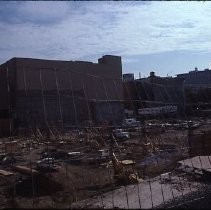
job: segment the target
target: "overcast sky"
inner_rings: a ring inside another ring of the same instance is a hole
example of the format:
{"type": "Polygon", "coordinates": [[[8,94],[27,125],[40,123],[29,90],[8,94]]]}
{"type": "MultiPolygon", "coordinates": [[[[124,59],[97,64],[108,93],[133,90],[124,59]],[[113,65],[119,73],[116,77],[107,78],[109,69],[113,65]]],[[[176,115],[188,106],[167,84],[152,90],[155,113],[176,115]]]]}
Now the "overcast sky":
{"type": "Polygon", "coordinates": [[[196,66],[200,69],[211,68],[211,2],[197,1],[199,2],[163,2],[157,1],[139,2],[135,1],[127,2],[105,1],[81,2],[51,2],[31,1],[12,2],[0,1],[0,64],[14,57],[28,57],[50,59],[75,60],[84,60],[97,62],[97,59],[106,54],[122,56],[123,69],[123,73],[135,73],[137,78],[139,71],[142,76],[148,76],[150,71],[154,70],[158,76],[174,76],[179,73],[187,72],[191,70],[196,66]]]}

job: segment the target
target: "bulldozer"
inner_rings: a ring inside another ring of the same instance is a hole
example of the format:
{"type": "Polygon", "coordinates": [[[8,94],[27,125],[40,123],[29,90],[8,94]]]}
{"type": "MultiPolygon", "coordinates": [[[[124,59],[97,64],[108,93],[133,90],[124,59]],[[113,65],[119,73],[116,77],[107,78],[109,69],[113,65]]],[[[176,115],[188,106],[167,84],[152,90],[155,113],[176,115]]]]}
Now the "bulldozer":
{"type": "MultiPolygon", "coordinates": [[[[133,161],[129,160],[119,161],[116,156],[114,152],[113,151],[113,144],[110,144],[110,152],[109,152],[111,160],[113,165],[114,173],[114,178],[118,183],[125,184],[136,184],[143,180],[140,178],[139,177],[137,172],[134,172],[133,168],[131,167],[134,163],[133,161]]],[[[114,138],[113,140],[115,140],[114,138]]]]}
{"type": "Polygon", "coordinates": [[[135,184],[140,182],[141,180],[138,175],[138,173],[134,172],[133,171],[128,169],[128,165],[131,165],[131,163],[128,164],[123,162],[122,160],[122,162],[117,159],[115,154],[113,152],[112,154],[112,162],[114,170],[114,178],[118,183],[129,184],[135,184]]]}

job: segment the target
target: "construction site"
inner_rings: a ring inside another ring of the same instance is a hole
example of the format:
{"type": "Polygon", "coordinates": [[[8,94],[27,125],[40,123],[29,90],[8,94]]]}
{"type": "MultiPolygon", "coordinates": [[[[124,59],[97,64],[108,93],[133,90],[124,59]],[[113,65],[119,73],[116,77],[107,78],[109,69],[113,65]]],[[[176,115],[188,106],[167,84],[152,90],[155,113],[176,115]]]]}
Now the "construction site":
{"type": "MultiPolygon", "coordinates": [[[[198,206],[208,208],[210,204],[211,156],[211,118],[207,115],[186,114],[186,108],[181,81],[177,84],[177,89],[169,82],[163,83],[160,78],[158,85],[153,79],[153,90],[143,85],[146,96],[152,93],[157,96],[153,98],[139,97],[134,99],[134,95],[142,95],[143,88],[138,90],[135,86],[126,86],[122,81],[121,57],[115,56],[104,56],[98,60],[98,64],[67,61],[56,61],[14,58],[2,65],[0,69],[1,90],[0,115],[1,136],[0,141],[0,208],[33,208],[37,209],[50,208],[140,208],[172,208],[180,206],[190,208],[198,206]],[[133,88],[139,93],[130,93],[133,88]],[[174,99],[172,95],[174,89],[176,93],[174,99]]],[[[192,107],[189,102],[188,107],[192,107]]]]}

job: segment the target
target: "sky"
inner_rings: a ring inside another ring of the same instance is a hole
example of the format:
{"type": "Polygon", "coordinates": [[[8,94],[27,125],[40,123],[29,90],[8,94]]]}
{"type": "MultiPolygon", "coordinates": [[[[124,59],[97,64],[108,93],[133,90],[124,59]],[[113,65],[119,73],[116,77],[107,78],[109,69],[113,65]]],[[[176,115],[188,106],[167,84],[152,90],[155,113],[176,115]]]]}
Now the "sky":
{"type": "Polygon", "coordinates": [[[174,76],[180,73],[184,73],[193,70],[196,66],[200,70],[211,67],[211,2],[207,1],[184,1],[180,2],[172,1],[77,1],[18,1],[0,1],[0,64],[5,62],[13,57],[25,57],[49,59],[74,60],[81,60],[97,62],[97,59],[107,54],[122,56],[123,73],[134,73],[136,78],[140,75],[144,77],[148,76],[150,71],[154,71],[157,76],[174,76]]]}

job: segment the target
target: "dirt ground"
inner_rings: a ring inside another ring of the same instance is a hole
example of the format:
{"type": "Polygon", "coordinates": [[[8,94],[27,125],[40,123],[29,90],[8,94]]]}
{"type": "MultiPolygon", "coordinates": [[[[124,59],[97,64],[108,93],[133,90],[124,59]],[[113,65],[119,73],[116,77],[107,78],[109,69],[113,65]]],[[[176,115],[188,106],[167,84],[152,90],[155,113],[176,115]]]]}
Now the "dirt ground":
{"type": "MultiPolygon", "coordinates": [[[[108,165],[108,161],[103,164],[96,163],[92,164],[66,162],[62,160],[56,160],[57,171],[49,173],[41,173],[36,177],[29,176],[25,175],[23,181],[19,182],[5,182],[4,178],[0,176],[0,208],[70,208],[72,203],[95,196],[99,196],[106,192],[111,191],[122,186],[117,184],[113,177],[113,167],[108,165]]],[[[130,159],[134,160],[136,163],[133,169],[138,172],[139,176],[144,179],[158,176],[159,174],[173,170],[178,161],[188,156],[187,129],[172,129],[172,127],[167,127],[163,130],[153,127],[149,127],[145,129],[147,134],[144,138],[139,132],[130,129],[131,138],[126,141],[118,141],[113,149],[116,155],[119,160],[130,159]]],[[[36,163],[40,158],[42,149],[51,148],[70,152],[79,151],[87,154],[109,146],[101,140],[103,136],[98,137],[95,131],[95,138],[98,139],[98,143],[92,140],[94,137],[80,135],[78,136],[73,133],[66,135],[61,139],[65,142],[58,145],[58,140],[54,139],[48,144],[43,140],[24,138],[18,137],[19,150],[15,153],[16,161],[15,165],[22,165],[29,166],[32,162],[32,168],[36,168],[36,163]],[[23,146],[24,143],[31,146],[23,146]],[[34,145],[29,143],[34,141],[34,145]]],[[[205,124],[193,131],[195,132],[206,132],[210,126],[205,124]]],[[[11,171],[10,165],[4,166],[0,165],[0,169],[11,171]]],[[[16,176],[17,173],[13,171],[16,176]]]]}

